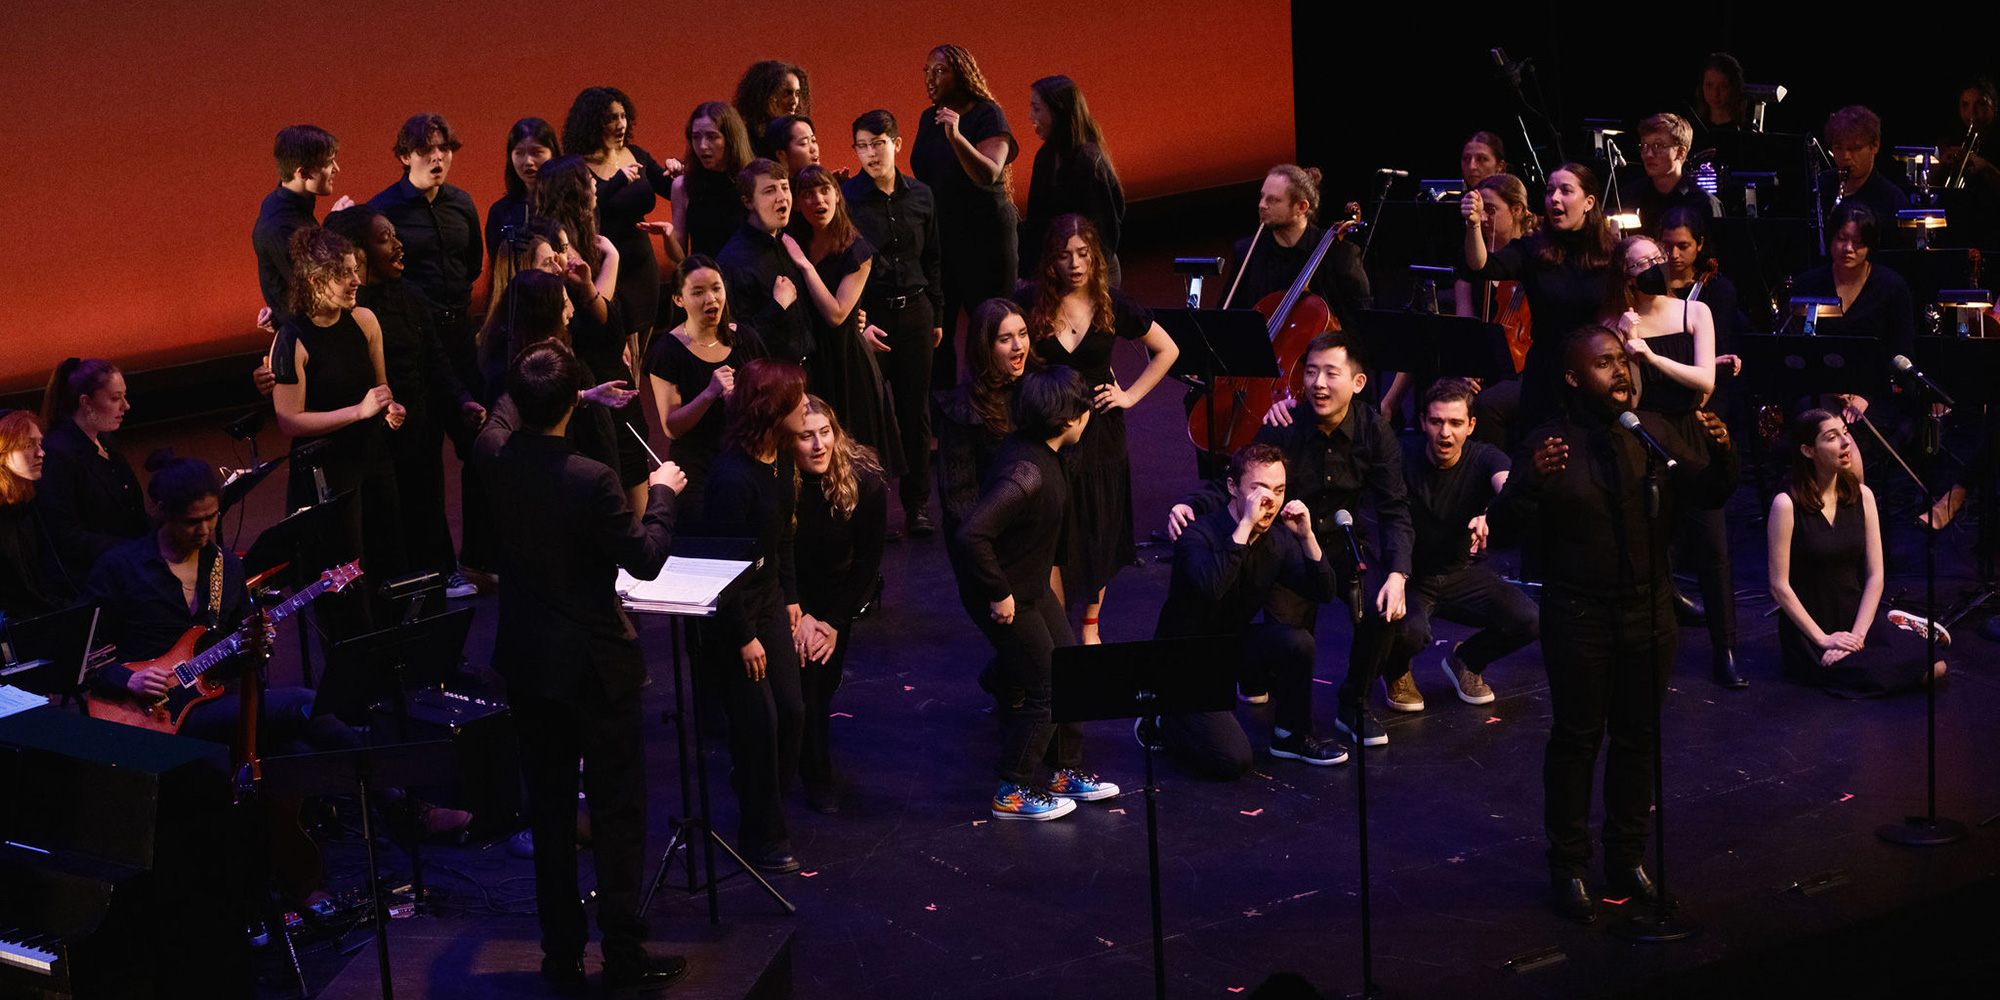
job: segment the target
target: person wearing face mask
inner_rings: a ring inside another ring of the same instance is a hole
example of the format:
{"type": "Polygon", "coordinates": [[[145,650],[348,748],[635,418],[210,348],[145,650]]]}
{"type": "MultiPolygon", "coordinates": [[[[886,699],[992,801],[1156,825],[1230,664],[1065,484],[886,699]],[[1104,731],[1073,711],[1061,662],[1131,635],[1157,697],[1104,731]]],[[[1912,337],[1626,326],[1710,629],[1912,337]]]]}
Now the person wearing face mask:
{"type": "Polygon", "coordinates": [[[1040,246],[1047,228],[1057,216],[1077,213],[1093,221],[1104,243],[1112,288],[1122,285],[1122,269],[1118,255],[1125,212],[1124,193],[1107,151],[1102,130],[1092,114],[1078,84],[1066,75],[1041,78],[1030,86],[1029,114],[1036,135],[1042,144],[1035,155],[1025,213],[1020,224],[1020,278],[1030,281],[1038,272],[1040,246]]]}
{"type": "MultiPolygon", "coordinates": [[[[1907,242],[1896,225],[1897,211],[1911,207],[1909,196],[1888,177],[1876,169],[1882,130],[1881,118],[1866,106],[1854,105],[1838,109],[1829,116],[1823,129],[1827,150],[1835,165],[1820,175],[1821,212],[1830,213],[1839,207],[1851,204],[1867,207],[1881,231],[1879,235],[1884,247],[1902,247],[1907,242]]],[[[1830,222],[1826,230],[1830,239],[1835,229],[1830,222]]]]}
{"type": "Polygon", "coordinates": [[[92,565],[106,551],[145,533],[148,527],[140,486],[114,435],[130,409],[123,374],[107,360],[69,358],[55,369],[45,391],[42,417],[48,430],[42,445],[47,454],[35,502],[53,537],[55,554],[68,577],[79,582],[87,578],[92,565]]]}
{"type": "Polygon", "coordinates": [[[686,253],[715,256],[744,222],[745,208],[735,189],[735,176],[755,157],[743,119],[734,107],[720,100],[701,103],[691,112],[686,128],[685,172],[674,179],[670,195],[673,219],[686,253]]]}
{"type": "Polygon", "coordinates": [[[1637,413],[1637,423],[1675,458],[1673,469],[1657,468],[1661,516],[1648,517],[1648,445],[1617,423],[1639,399],[1637,362],[1621,332],[1593,324],[1564,338],[1561,378],[1567,388],[1564,412],[1530,433],[1504,486],[1487,511],[1493,531],[1515,534],[1542,554],[1541,644],[1554,712],[1542,770],[1552,901],[1558,913],[1583,923],[1597,919],[1599,895],[1584,880],[1592,852],[1589,827],[1594,767],[1601,746],[1609,735],[1603,792],[1604,895],[1651,904],[1658,894],[1642,863],[1648,838],[1659,712],[1676,651],[1667,552],[1678,503],[1720,505],[1736,485],[1737,462],[1725,427],[1711,414],[1699,414],[1705,438],[1687,440],[1656,413],[1637,413]]]}
{"type": "Polygon", "coordinates": [[[455,153],[462,146],[448,122],[440,114],[420,113],[406,120],[397,135],[392,154],[404,165],[403,177],[371,198],[368,204],[391,220],[405,246],[406,278],[422,292],[434,311],[434,326],[460,371],[471,371],[474,327],[470,313],[471,293],[486,261],[479,211],[468,193],[447,181],[455,153]]]}
{"type": "Polygon", "coordinates": [[[716,258],[723,272],[732,308],[758,331],[772,357],[802,364],[813,353],[814,344],[800,290],[805,282],[803,271],[778,242],[791,220],[793,201],[789,175],[773,160],[759,158],[750,162],[736,177],[738,195],[747,212],[744,222],[716,258]]]}
{"type": "Polygon", "coordinates": [[[1722,215],[1720,200],[1698,186],[1694,176],[1684,169],[1693,139],[1693,129],[1684,118],[1670,113],[1660,113],[1644,118],[1639,127],[1640,149],[1644,175],[1620,185],[1619,194],[1622,211],[1639,213],[1643,232],[1657,232],[1662,217],[1669,209],[1685,207],[1704,214],[1707,219],[1722,215]]]}
{"type": "Polygon", "coordinates": [[[43,435],[34,414],[24,410],[0,410],[0,613],[13,621],[39,616],[69,606],[75,598],[77,586],[56,560],[53,540],[33,500],[44,469],[43,435]]]}
{"type": "Polygon", "coordinates": [[[880,570],[887,525],[886,483],[872,449],[848,437],[827,401],[808,394],[802,423],[794,433],[797,506],[794,544],[798,599],[801,615],[793,630],[801,667],[805,717],[799,772],[807,804],[820,813],[837,813],[836,771],[831,757],[830,708],[842,678],[853,622],[880,570]]]}

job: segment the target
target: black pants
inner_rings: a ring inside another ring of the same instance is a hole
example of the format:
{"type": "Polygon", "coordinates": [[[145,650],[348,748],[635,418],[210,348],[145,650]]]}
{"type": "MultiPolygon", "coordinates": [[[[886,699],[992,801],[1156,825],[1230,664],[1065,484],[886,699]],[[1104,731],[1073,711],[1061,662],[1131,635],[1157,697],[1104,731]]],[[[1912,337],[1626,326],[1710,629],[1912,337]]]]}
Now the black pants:
{"type": "Polygon", "coordinates": [[[775,603],[756,629],[767,658],[764,680],[751,680],[744,669],[739,644],[711,630],[703,636],[702,653],[708,664],[707,676],[720,692],[729,722],[732,781],[740,812],[738,847],[750,855],[765,856],[789,851],[789,833],[781,799],[784,788],[798,772],[805,714],[800,669],[784,605],[775,603]]]}
{"type": "Polygon", "coordinates": [[[905,471],[898,485],[899,500],[906,513],[923,509],[930,497],[931,427],[931,393],[934,355],[933,331],[939,325],[927,299],[920,295],[911,296],[902,308],[892,310],[881,304],[866,307],[870,322],[884,329],[891,351],[876,357],[889,384],[898,427],[905,471]]]}
{"type": "Polygon", "coordinates": [[[1705,509],[1683,503],[1677,515],[1678,548],[1675,564],[1695,572],[1705,608],[1711,647],[1717,653],[1734,648],[1737,638],[1737,615],[1729,550],[1729,530],[1723,509],[1705,509]]]}
{"type": "Polygon", "coordinates": [[[831,704],[844,676],[844,663],[850,644],[850,631],[842,631],[837,638],[835,650],[826,663],[802,662],[800,666],[801,683],[804,711],[802,740],[798,768],[802,785],[808,789],[831,790],[835,779],[835,769],[832,761],[830,728],[831,704]]]}
{"type": "Polygon", "coordinates": [[[941,265],[943,313],[936,324],[943,329],[943,338],[933,357],[932,387],[936,389],[952,388],[958,383],[957,324],[961,312],[969,319],[979,305],[991,298],[1011,296],[1016,286],[1017,240],[1015,212],[1009,203],[998,220],[974,222],[955,226],[942,235],[941,265]]]}
{"type": "MultiPolygon", "coordinates": [[[[1392,637],[1391,626],[1375,608],[1375,601],[1387,574],[1371,564],[1362,576],[1358,596],[1361,614],[1350,644],[1346,675],[1338,689],[1339,706],[1344,710],[1361,706],[1368,687],[1379,674],[1392,637]]],[[[1281,585],[1275,587],[1265,605],[1264,620],[1296,626],[1314,634],[1320,607],[1281,585]]],[[[1355,588],[1356,577],[1351,569],[1336,569],[1337,593],[1350,610],[1357,599],[1355,588]]],[[[1289,714],[1280,714],[1278,724],[1293,731],[1310,732],[1309,716],[1292,716],[1300,725],[1289,725],[1283,721],[1289,714]]]]}
{"type": "Polygon", "coordinates": [[[577,885],[576,800],[579,758],[583,763],[582,780],[591,820],[591,851],[596,880],[598,919],[606,965],[635,965],[642,961],[645,926],[638,912],[645,860],[646,790],[640,697],[637,691],[613,700],[591,681],[578,705],[550,700],[510,685],[509,705],[517,722],[533,840],[537,906],[544,954],[561,963],[581,958],[588,938],[587,921],[577,885]]]}
{"type": "Polygon", "coordinates": [[[1392,681],[1410,672],[1412,658],[1432,644],[1432,618],[1438,617],[1482,628],[1458,646],[1458,658],[1475,674],[1482,673],[1490,663],[1535,641],[1539,633],[1539,612],[1535,600],[1482,565],[1468,564],[1451,572],[1415,578],[1406,588],[1406,617],[1394,624],[1390,649],[1381,674],[1392,681]]]}
{"type": "MultiPolygon", "coordinates": [[[[1295,732],[1310,732],[1310,712],[1316,639],[1305,628],[1277,623],[1252,624],[1243,635],[1236,666],[1237,672],[1271,676],[1276,727],[1295,732]]],[[[1234,780],[1247,771],[1253,758],[1248,739],[1233,711],[1161,717],[1157,736],[1163,746],[1199,776],[1215,780],[1234,780]]]]}
{"type": "Polygon", "coordinates": [[[1045,586],[1039,595],[1026,599],[1016,593],[1014,621],[1006,626],[993,621],[986,603],[971,597],[961,597],[966,611],[998,654],[982,684],[995,697],[1001,747],[994,770],[1001,781],[1038,788],[1047,785],[1039,768],[1080,768],[1082,729],[1077,723],[1056,724],[1052,720],[1052,658],[1055,647],[1076,644],[1062,605],[1045,586]]]}
{"type": "Polygon", "coordinates": [[[1599,747],[1609,738],[1604,780],[1604,861],[1607,869],[1629,868],[1642,862],[1647,840],[1660,704],[1675,655],[1677,636],[1664,582],[1652,599],[1587,597],[1559,591],[1545,592],[1542,602],[1542,646],[1554,716],[1544,761],[1545,817],[1551,872],[1564,877],[1582,876],[1591,854],[1588,824],[1594,768],[1599,747]]]}
{"type": "Polygon", "coordinates": [[[445,486],[442,459],[443,431],[430,414],[413,414],[403,426],[389,436],[388,444],[401,506],[404,538],[408,551],[406,567],[413,571],[433,571],[448,575],[456,570],[456,556],[445,511],[445,486]]]}

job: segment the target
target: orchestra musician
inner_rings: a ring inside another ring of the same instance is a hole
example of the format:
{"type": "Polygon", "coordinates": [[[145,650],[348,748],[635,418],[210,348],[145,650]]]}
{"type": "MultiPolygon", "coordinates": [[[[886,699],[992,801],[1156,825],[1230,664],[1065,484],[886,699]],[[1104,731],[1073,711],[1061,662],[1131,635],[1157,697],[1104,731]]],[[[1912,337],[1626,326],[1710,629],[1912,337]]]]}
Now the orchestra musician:
{"type": "Polygon", "coordinates": [[[1663,215],[1669,209],[1685,207],[1713,218],[1723,214],[1720,199],[1696,185],[1696,178],[1684,169],[1693,139],[1693,129],[1685,119],[1670,113],[1658,113],[1643,119],[1638,130],[1644,175],[1627,182],[1619,188],[1620,203],[1625,212],[1638,212],[1643,232],[1656,233],[1663,215]]]}
{"type": "MultiPolygon", "coordinates": [[[[1852,104],[1833,112],[1826,120],[1824,133],[1827,149],[1834,162],[1833,169],[1821,173],[1822,211],[1829,213],[1850,204],[1866,206],[1879,230],[1880,246],[1899,247],[1906,243],[1896,226],[1897,211],[1911,207],[1910,196],[1876,168],[1881,141],[1881,119],[1867,107],[1852,104]]],[[[1830,240],[1834,227],[1830,221],[1827,228],[1830,240]]]]}

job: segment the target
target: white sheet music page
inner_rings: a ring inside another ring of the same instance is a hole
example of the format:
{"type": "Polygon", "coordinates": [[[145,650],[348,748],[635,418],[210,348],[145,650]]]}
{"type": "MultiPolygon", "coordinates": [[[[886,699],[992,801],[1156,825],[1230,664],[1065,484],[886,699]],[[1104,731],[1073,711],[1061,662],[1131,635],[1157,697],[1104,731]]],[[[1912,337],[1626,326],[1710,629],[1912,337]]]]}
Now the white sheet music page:
{"type": "Polygon", "coordinates": [[[620,569],[615,587],[628,605],[639,610],[705,611],[712,610],[722,589],[750,566],[744,561],[670,557],[655,580],[641,580],[620,569]]]}

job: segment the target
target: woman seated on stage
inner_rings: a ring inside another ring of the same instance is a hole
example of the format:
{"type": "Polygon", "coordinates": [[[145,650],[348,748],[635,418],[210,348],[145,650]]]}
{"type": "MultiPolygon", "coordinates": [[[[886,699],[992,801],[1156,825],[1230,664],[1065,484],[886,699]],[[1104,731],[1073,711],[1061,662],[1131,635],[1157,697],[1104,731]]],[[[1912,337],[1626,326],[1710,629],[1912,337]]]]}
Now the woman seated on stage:
{"type": "Polygon", "coordinates": [[[1744,95],[1744,77],[1741,64],[1730,54],[1718,52],[1710,55],[1704,63],[1696,94],[1695,107],[1697,114],[1693,124],[1703,136],[1716,132],[1739,132],[1749,129],[1748,103],[1744,95]]]}
{"type": "MultiPolygon", "coordinates": [[[[1915,314],[1910,287],[1898,273],[1869,259],[1872,250],[1879,245],[1879,221],[1870,208],[1848,201],[1835,208],[1826,220],[1827,248],[1830,263],[1801,273],[1793,282],[1793,296],[1839,297],[1840,315],[1819,319],[1817,326],[1820,335],[1873,336],[1882,339],[1891,353],[1909,355],[1914,350],[1915,314]]],[[[1857,394],[1840,394],[1843,420],[1857,423],[1869,410],[1869,399],[1857,394]]]]}
{"type": "MultiPolygon", "coordinates": [[[[1881,524],[1873,491],[1860,481],[1858,455],[1845,421],[1829,411],[1814,409],[1802,414],[1792,422],[1793,465],[1786,491],[1774,497],[1767,522],[1769,588],[1781,611],[1779,638],[1784,668],[1792,677],[1841,697],[1866,698],[1907,691],[1923,684],[1925,640],[1921,619],[1896,610],[1887,615],[1891,627],[1879,627],[1877,612],[1885,581],[1881,524]],[[1916,635],[1898,635],[1898,628],[1913,628],[1916,635]]],[[[1941,658],[1930,667],[1940,677],[1946,665],[1941,658]]],[[[1947,642],[1940,632],[1939,648],[1947,642]]]]}
{"type": "Polygon", "coordinates": [[[54,552],[67,576],[78,583],[86,579],[96,559],[111,548],[144,534],[148,528],[138,481],[113,437],[130,408],[122,373],[107,360],[70,358],[57,367],[46,388],[42,418],[48,426],[43,444],[47,457],[35,501],[54,541],[54,552]]]}
{"type": "Polygon", "coordinates": [[[1506,174],[1510,167],[1506,159],[1504,141],[1496,134],[1489,131],[1480,131],[1473,134],[1464,144],[1461,151],[1461,174],[1468,194],[1477,189],[1482,182],[1493,176],[1506,174]]]}
{"type": "Polygon", "coordinates": [[[55,557],[53,541],[39,511],[32,502],[44,470],[43,436],[33,413],[23,410],[0,411],[0,614],[14,621],[43,615],[70,606],[76,595],[76,582],[71,581],[55,557]]]}
{"type": "Polygon", "coordinates": [[[675,517],[680,524],[700,524],[704,517],[704,499],[710,471],[723,445],[726,402],[733,390],[736,372],[752,358],[763,356],[761,343],[749,326],[735,322],[728,309],[726,286],[719,266],[708,256],[696,253],[685,258],[670,277],[670,293],[687,320],[653,342],[644,366],[663,434],[671,443],[670,457],[687,475],[687,485],[679,496],[675,517]]]}
{"type": "Polygon", "coordinates": [[[947,554],[955,571],[961,571],[962,552],[958,546],[958,530],[976,503],[995,455],[1013,427],[1011,409],[1024,373],[1041,370],[1041,359],[1032,349],[1023,310],[1010,299],[995,298],[982,303],[973,313],[967,348],[968,379],[956,388],[935,394],[938,402],[937,439],[939,492],[947,554]]]}
{"type": "Polygon", "coordinates": [[[808,394],[803,421],[792,442],[798,477],[795,548],[799,617],[794,626],[794,640],[800,660],[805,717],[799,772],[807,805],[824,814],[839,811],[830,743],[831,701],[841,682],[853,623],[878,576],[887,527],[886,480],[872,449],[847,436],[829,404],[808,394]]]}
{"type": "Polygon", "coordinates": [[[674,179],[671,188],[672,215],[686,253],[715,256],[742,225],[746,209],[736,190],[736,176],[754,156],[743,119],[732,105],[712,100],[696,106],[686,126],[686,172],[674,179]]]}

